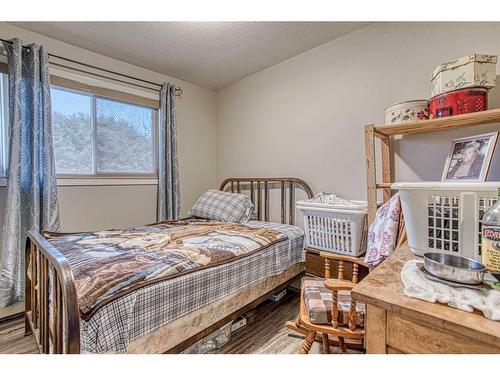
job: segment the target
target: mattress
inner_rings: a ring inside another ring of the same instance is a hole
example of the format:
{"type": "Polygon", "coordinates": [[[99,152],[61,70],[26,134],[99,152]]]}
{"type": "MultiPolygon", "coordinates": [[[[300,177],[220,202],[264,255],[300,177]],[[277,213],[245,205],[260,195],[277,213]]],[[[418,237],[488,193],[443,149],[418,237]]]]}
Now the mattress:
{"type": "Polygon", "coordinates": [[[256,282],[279,274],[305,259],[303,248],[303,231],[297,227],[284,224],[256,221],[250,221],[247,225],[253,228],[269,228],[286,236],[286,240],[278,242],[244,257],[209,268],[205,268],[173,278],[149,285],[133,291],[106,304],[97,310],[89,320],[80,320],[81,351],[89,353],[121,352],[126,354],[130,343],[156,331],[189,314],[225,297],[229,296],[256,282]]]}

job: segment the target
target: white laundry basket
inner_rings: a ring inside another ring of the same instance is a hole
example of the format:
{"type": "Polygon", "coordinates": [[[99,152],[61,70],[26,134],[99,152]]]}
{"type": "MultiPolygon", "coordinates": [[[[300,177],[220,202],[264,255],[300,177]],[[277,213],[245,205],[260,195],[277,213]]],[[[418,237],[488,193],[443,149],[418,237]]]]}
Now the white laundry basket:
{"type": "Polygon", "coordinates": [[[480,220],[484,212],[497,201],[497,187],[500,186],[500,182],[473,183],[469,182],[420,182],[418,183],[396,183],[392,185],[392,189],[399,190],[408,238],[409,247],[414,254],[421,256],[426,252],[433,251],[448,253],[465,256],[480,261],[481,257],[481,250],[480,246],[481,236],[480,220]]]}
{"type": "Polygon", "coordinates": [[[358,256],[365,251],[366,223],[367,205],[366,201],[349,201],[352,203],[347,205],[328,203],[328,195],[321,194],[313,198],[297,202],[296,207],[302,212],[305,235],[305,240],[306,246],[317,249],[329,252],[353,256],[358,256]]]}

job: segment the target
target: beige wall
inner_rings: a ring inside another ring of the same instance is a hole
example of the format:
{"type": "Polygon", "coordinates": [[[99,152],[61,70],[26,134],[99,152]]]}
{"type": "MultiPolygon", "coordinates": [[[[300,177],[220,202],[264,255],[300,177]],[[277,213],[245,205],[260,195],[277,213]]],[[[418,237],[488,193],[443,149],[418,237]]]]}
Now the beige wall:
{"type": "MultiPolygon", "coordinates": [[[[363,124],[383,122],[383,109],[390,104],[408,99],[429,97],[429,74],[438,63],[473,52],[500,54],[500,23],[377,23],[346,35],[239,81],[217,92],[93,53],[4,23],[0,23],[0,37],[5,38],[20,37],[27,43],[34,41],[45,45],[50,52],[158,82],[169,80],[181,86],[185,92],[177,107],[182,209],[184,214],[201,193],[227,176],[252,175],[295,175],[311,183],[314,191],[332,190],[348,198],[365,198],[363,124]]],[[[156,186],[60,186],[59,192],[63,230],[73,230],[129,226],[153,221],[155,216],[156,186]]],[[[481,128],[406,137],[395,142],[397,174],[400,180],[439,179],[451,138],[487,131],[494,128],[486,126],[481,128]]],[[[500,156],[496,153],[490,178],[500,179],[500,156]]],[[[490,107],[500,107],[500,89],[493,89],[490,95],[490,107]]],[[[4,197],[0,190],[0,207],[4,197]]]]}
{"type": "MultiPolygon", "coordinates": [[[[183,214],[192,206],[195,201],[207,188],[216,186],[216,95],[215,91],[138,67],[81,49],[5,23],[0,23],[0,37],[4,39],[19,37],[26,43],[34,42],[42,44],[52,53],[155,82],[170,81],[183,88],[183,98],[177,101],[178,140],[181,195],[181,209],[183,214]]],[[[131,226],[154,222],[156,214],[156,185],[144,185],[142,186],[60,186],[58,190],[61,210],[61,223],[64,231],[71,231],[131,226]]],[[[3,187],[0,192],[0,210],[3,204],[4,194],[3,187]]]]}
{"type": "MultiPolygon", "coordinates": [[[[490,53],[500,55],[500,23],[405,23],[381,23],[373,24],[306,52],[241,80],[217,92],[217,180],[233,175],[289,175],[301,177],[310,183],[314,191],[330,190],[349,198],[366,199],[363,126],[370,123],[383,124],[385,107],[397,102],[412,99],[428,98],[430,90],[430,73],[437,64],[474,52],[490,53]]],[[[395,142],[398,179],[402,181],[439,180],[451,139],[455,137],[476,134],[494,128],[487,127],[406,137],[395,142]]],[[[500,107],[500,88],[490,92],[490,107],[500,107]]],[[[490,177],[499,180],[500,159],[497,151],[490,177]]]]}

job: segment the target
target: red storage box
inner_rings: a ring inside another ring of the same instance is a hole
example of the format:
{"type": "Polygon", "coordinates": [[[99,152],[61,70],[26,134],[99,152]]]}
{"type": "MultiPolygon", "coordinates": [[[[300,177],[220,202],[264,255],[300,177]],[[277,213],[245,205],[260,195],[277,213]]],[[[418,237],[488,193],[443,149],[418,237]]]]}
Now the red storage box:
{"type": "Polygon", "coordinates": [[[430,118],[437,118],[487,110],[488,105],[487,100],[488,90],[483,88],[469,88],[450,92],[436,96],[430,99],[429,104],[429,108],[430,118]]]}

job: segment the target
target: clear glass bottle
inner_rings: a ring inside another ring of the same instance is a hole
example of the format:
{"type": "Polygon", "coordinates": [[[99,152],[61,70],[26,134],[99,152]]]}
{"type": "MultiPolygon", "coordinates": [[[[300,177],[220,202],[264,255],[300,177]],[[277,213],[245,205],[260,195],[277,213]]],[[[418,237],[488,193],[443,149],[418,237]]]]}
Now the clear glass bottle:
{"type": "Polygon", "coordinates": [[[500,272],[500,186],[498,189],[498,201],[484,213],[481,220],[482,226],[482,241],[481,245],[482,257],[482,262],[490,272],[500,272]]]}

